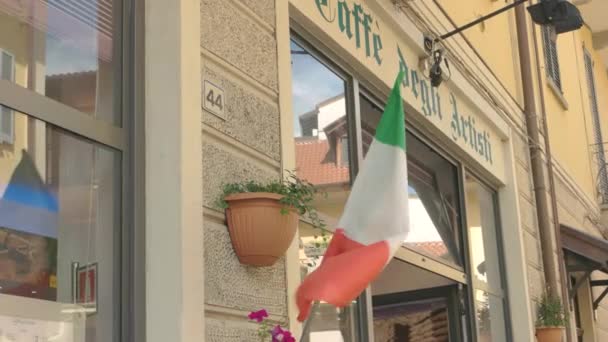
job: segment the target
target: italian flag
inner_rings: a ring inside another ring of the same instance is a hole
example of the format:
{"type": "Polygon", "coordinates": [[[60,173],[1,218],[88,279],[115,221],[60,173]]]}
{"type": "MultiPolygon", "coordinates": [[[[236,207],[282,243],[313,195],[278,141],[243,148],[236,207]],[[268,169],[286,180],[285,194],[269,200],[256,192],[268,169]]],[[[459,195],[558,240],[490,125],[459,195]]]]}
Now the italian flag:
{"type": "Polygon", "coordinates": [[[304,279],[297,291],[296,300],[299,310],[298,321],[307,320],[313,301],[323,301],[338,307],[347,306],[380,274],[405,239],[409,229],[408,218],[408,196],[407,167],[405,149],[405,129],[403,103],[400,91],[403,73],[399,73],[376,131],[375,137],[353,186],[341,219],[319,267],[304,279]]]}

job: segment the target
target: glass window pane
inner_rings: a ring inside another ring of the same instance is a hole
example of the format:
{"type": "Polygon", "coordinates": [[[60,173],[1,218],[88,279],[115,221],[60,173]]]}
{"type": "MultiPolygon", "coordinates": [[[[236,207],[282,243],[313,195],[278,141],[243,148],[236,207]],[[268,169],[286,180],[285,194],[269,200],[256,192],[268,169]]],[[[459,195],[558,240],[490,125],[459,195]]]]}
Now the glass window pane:
{"type": "Polygon", "coordinates": [[[476,315],[478,332],[478,342],[502,342],[507,341],[506,334],[504,301],[502,297],[495,296],[480,290],[475,290],[476,315]]]}
{"type": "Polygon", "coordinates": [[[374,341],[418,341],[449,342],[448,307],[445,298],[435,298],[435,299],[412,301],[405,303],[401,303],[378,307],[374,307],[374,341]]]}
{"type": "MultiPolygon", "coordinates": [[[[409,192],[410,231],[404,242],[405,246],[434,258],[456,265],[462,266],[459,239],[459,219],[458,192],[457,188],[458,180],[456,168],[412,134],[407,134],[408,181],[409,188],[403,190],[409,192]]],[[[360,100],[363,151],[365,156],[375,134],[375,129],[381,117],[383,110],[362,94],[360,100]]]]}
{"type": "Polygon", "coordinates": [[[492,192],[472,177],[468,176],[466,178],[465,192],[467,208],[467,214],[468,232],[470,244],[470,255],[474,280],[486,284],[495,293],[500,293],[503,288],[503,282],[501,273],[497,235],[496,217],[494,196],[492,192]]]}
{"type": "Polygon", "coordinates": [[[114,110],[117,100],[115,96],[119,79],[117,71],[120,66],[120,32],[114,24],[120,17],[121,0],[98,0],[76,1],[52,0],[43,1],[35,0],[0,0],[0,49],[15,56],[16,64],[14,81],[19,85],[49,97],[99,119],[115,125],[121,125],[118,111],[114,110]]]}
{"type": "Polygon", "coordinates": [[[0,79],[5,80],[12,81],[13,77],[13,57],[7,53],[6,52],[2,52],[0,56],[1,65],[0,74],[0,79]]]}
{"type": "MultiPolygon", "coordinates": [[[[316,186],[320,192],[315,200],[314,205],[329,228],[334,228],[342,213],[350,188],[350,172],[348,154],[348,144],[346,106],[344,94],[346,82],[293,41],[291,47],[292,52],[294,129],[296,153],[296,172],[299,177],[308,181],[316,186]]],[[[354,341],[356,328],[356,303],[342,309],[337,309],[330,305],[323,303],[312,317],[311,333],[302,341],[324,342],[354,341]]],[[[330,237],[330,232],[323,232],[307,223],[301,223],[299,230],[301,271],[302,277],[311,272],[319,265],[330,237]]]]}
{"type": "Polygon", "coordinates": [[[12,334],[19,341],[32,339],[33,332],[40,332],[39,341],[50,341],[52,336],[61,341],[105,342],[114,340],[117,329],[114,314],[118,305],[116,301],[120,272],[116,268],[120,248],[115,242],[120,230],[120,154],[21,113],[15,112],[15,136],[13,145],[0,145],[0,302],[0,320],[18,317],[28,325],[27,329],[11,331],[9,326],[2,326],[5,335],[12,334]]]}

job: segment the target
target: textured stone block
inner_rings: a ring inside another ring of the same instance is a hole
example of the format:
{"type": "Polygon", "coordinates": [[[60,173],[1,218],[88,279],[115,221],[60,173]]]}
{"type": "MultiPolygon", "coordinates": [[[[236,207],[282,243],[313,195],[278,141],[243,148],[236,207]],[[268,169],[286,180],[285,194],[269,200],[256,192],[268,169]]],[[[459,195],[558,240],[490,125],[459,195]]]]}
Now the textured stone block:
{"type": "Polygon", "coordinates": [[[201,0],[201,45],[219,57],[261,83],[273,90],[278,91],[277,51],[276,42],[274,37],[232,5],[230,1],[216,0],[201,0]]]}
{"type": "Polygon", "coordinates": [[[544,291],[544,282],[543,278],[542,271],[538,268],[528,265],[527,269],[528,275],[528,283],[530,296],[532,300],[536,300],[540,298],[540,297],[544,291]]]}
{"type": "Polygon", "coordinates": [[[259,16],[266,22],[275,28],[276,13],[275,12],[275,0],[234,0],[240,2],[248,7],[259,16]]]}
{"type": "Polygon", "coordinates": [[[533,200],[534,198],[532,182],[532,176],[530,170],[524,167],[521,163],[517,162],[516,164],[516,168],[517,186],[519,193],[528,199],[533,200]]]}
{"type": "Polygon", "coordinates": [[[535,205],[523,196],[519,196],[520,210],[520,219],[523,227],[529,231],[533,233],[537,234],[538,229],[536,213],[535,205]]]}
{"type": "Polygon", "coordinates": [[[279,170],[272,172],[255,164],[255,162],[239,155],[234,154],[212,143],[206,142],[203,136],[203,204],[208,207],[216,208],[216,201],[221,193],[223,184],[233,182],[252,179],[262,181],[274,179],[280,179],[279,170]]]}
{"type": "Polygon", "coordinates": [[[205,229],[204,240],[205,276],[205,303],[245,311],[251,311],[264,308],[274,315],[282,317],[287,317],[287,302],[285,268],[284,260],[279,260],[273,267],[251,267],[240,264],[232,247],[227,227],[207,220],[204,225],[205,229]]]}
{"type": "Polygon", "coordinates": [[[528,141],[516,134],[513,134],[512,139],[514,151],[515,158],[524,165],[529,165],[529,151],[527,143],[528,141]]]}
{"type": "Polygon", "coordinates": [[[239,141],[261,152],[275,160],[280,162],[280,120],[278,106],[264,101],[249,91],[222,76],[222,72],[208,68],[204,68],[203,73],[204,77],[223,89],[225,96],[224,108],[226,115],[226,120],[219,118],[203,109],[202,121],[239,141]]]}
{"type": "Polygon", "coordinates": [[[205,318],[205,333],[206,335],[205,342],[234,342],[255,341],[259,341],[259,338],[256,332],[257,326],[246,321],[240,322],[241,321],[220,320],[212,318],[205,318]]]}
{"type": "Polygon", "coordinates": [[[540,267],[541,263],[541,252],[539,242],[537,239],[537,237],[524,230],[523,232],[524,236],[526,259],[528,264],[536,267],[540,267]]]}

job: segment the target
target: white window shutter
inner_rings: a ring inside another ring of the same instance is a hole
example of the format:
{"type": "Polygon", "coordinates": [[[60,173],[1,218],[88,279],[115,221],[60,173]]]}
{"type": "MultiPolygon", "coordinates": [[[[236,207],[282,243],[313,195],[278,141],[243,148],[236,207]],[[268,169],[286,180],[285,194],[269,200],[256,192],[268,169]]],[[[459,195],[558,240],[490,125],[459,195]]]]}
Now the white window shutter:
{"type": "Polygon", "coordinates": [[[551,29],[547,27],[543,27],[542,29],[544,50],[547,75],[555,84],[561,91],[562,87],[561,80],[556,42],[551,38],[552,34],[549,30],[551,29]]]}

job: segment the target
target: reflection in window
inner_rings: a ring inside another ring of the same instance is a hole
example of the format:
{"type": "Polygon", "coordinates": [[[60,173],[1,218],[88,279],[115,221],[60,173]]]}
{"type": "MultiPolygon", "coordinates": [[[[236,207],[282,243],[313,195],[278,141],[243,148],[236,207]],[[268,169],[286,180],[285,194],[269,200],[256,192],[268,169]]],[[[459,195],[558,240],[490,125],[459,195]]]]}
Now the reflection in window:
{"type": "MultiPolygon", "coordinates": [[[[12,110],[8,107],[0,104],[0,144],[2,143],[13,144],[13,129],[14,131],[13,122],[14,117],[12,110]]],[[[0,80],[5,80],[10,82],[14,82],[14,56],[0,49],[0,80]]]]}
{"type": "Polygon", "coordinates": [[[449,342],[448,307],[446,300],[443,298],[430,299],[398,303],[384,306],[375,306],[373,311],[374,323],[374,341],[418,341],[449,342]]]}
{"type": "MultiPolygon", "coordinates": [[[[455,166],[451,164],[413,135],[407,133],[408,185],[409,201],[410,231],[404,243],[406,247],[452,264],[462,265],[460,249],[458,206],[457,174],[455,166]]],[[[375,134],[375,129],[382,114],[382,109],[362,93],[361,98],[361,120],[364,155],[366,154],[375,134]]]]}
{"type": "Polygon", "coordinates": [[[0,4],[0,49],[12,54],[17,62],[14,80],[16,84],[51,98],[111,124],[120,125],[118,112],[114,110],[116,84],[120,80],[116,72],[117,66],[120,61],[118,32],[113,25],[122,6],[120,0],[99,0],[77,1],[49,0],[45,1],[33,0],[2,0],[0,4]]]}
{"type": "MultiPolygon", "coordinates": [[[[293,82],[292,82],[297,176],[315,185],[322,194],[317,197],[313,204],[329,227],[335,227],[341,215],[349,193],[350,185],[346,107],[344,95],[345,87],[344,81],[295,42],[291,42],[293,82]]],[[[356,328],[355,321],[356,303],[342,309],[338,309],[322,302],[318,310],[311,315],[311,333],[301,341],[306,342],[329,342],[354,341],[356,328]]],[[[308,224],[300,224],[299,232],[301,271],[302,278],[315,269],[320,263],[328,243],[330,233],[321,231],[308,224]]]]}
{"type": "MultiPolygon", "coordinates": [[[[120,159],[118,153],[85,140],[26,115],[15,112],[15,132],[14,145],[0,145],[0,300],[3,304],[0,316],[13,315],[16,309],[23,319],[33,325],[33,318],[65,324],[60,332],[51,327],[41,334],[59,334],[58,340],[73,341],[72,336],[82,334],[87,342],[113,341],[116,330],[114,312],[118,304],[115,300],[119,272],[115,267],[119,247],[114,243],[120,223],[120,194],[119,181],[120,159]],[[30,312],[25,307],[37,308],[30,312]]],[[[33,334],[33,328],[25,332],[8,332],[17,336],[21,333],[33,334]]],[[[51,340],[50,336],[38,336],[40,341],[51,340]]]]}
{"type": "Polygon", "coordinates": [[[498,244],[496,218],[496,206],[494,193],[472,177],[467,174],[465,186],[470,261],[473,274],[473,282],[478,324],[478,334],[483,341],[506,341],[506,333],[504,321],[505,313],[505,299],[498,244]]]}

